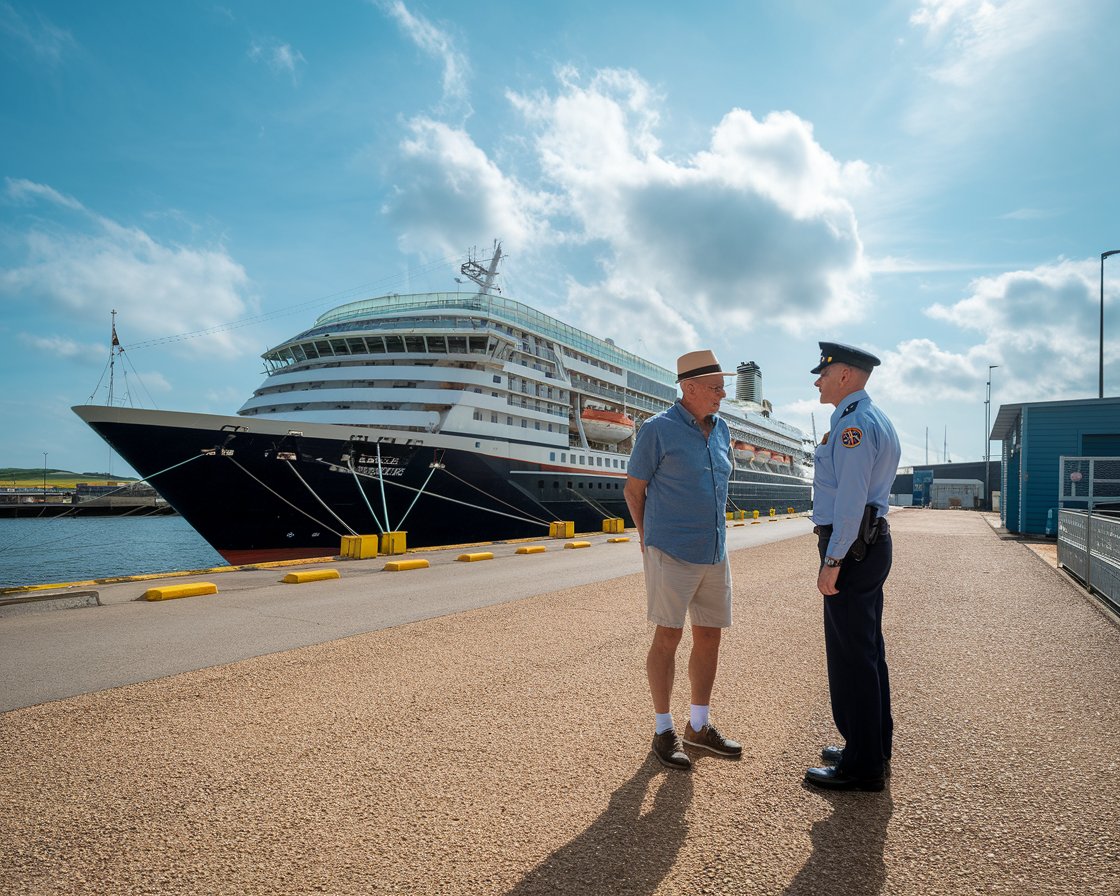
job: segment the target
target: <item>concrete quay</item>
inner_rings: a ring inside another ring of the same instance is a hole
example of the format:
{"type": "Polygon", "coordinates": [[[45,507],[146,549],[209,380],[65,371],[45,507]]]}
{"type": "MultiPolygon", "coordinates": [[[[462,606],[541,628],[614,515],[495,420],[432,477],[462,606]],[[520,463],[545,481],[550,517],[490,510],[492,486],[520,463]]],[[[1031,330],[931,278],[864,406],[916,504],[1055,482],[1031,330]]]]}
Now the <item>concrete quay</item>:
{"type": "MultiPolygon", "coordinates": [[[[740,762],[695,752],[692,773],[664,771],[648,753],[653,723],[643,668],[649,638],[638,546],[595,540],[589,549],[459,564],[450,555],[426,570],[389,574],[338,563],[342,579],[286,587],[243,572],[218,581],[221,594],[152,604],[104,592],[101,607],[0,618],[0,679],[9,711],[0,714],[0,891],[12,894],[922,894],[1116,894],[1120,886],[1120,627],[1065,575],[976,513],[906,509],[890,514],[896,549],[885,620],[897,726],[893,776],[883,794],[826,794],[801,785],[802,771],[834,737],[828,705],[813,537],[799,519],[733,530],[736,623],[725,639],[712,719],[746,746],[740,762]]],[[[682,654],[673,709],[683,725],[689,697],[682,654]]]]}

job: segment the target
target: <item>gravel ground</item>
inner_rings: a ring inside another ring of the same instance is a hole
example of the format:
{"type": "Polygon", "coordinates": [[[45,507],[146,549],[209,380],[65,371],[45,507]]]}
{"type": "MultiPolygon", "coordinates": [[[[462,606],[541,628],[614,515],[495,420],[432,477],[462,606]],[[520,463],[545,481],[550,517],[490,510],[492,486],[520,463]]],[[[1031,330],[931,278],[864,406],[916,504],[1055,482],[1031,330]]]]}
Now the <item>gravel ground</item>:
{"type": "MultiPolygon", "coordinates": [[[[7,894],[842,894],[1109,894],[1120,893],[1120,629],[1064,577],[1022,544],[1000,536],[979,514],[906,510],[891,515],[897,561],[888,585],[886,623],[897,724],[894,776],[882,794],[826,794],[803,787],[800,776],[822,745],[832,741],[812,537],[802,537],[733,554],[737,623],[726,638],[712,718],[746,745],[741,762],[697,753],[692,774],[664,771],[648,754],[653,722],[643,670],[649,638],[640,575],[614,581],[0,714],[0,892],[7,894]]],[[[684,653],[673,705],[680,725],[688,714],[684,653]]]]}

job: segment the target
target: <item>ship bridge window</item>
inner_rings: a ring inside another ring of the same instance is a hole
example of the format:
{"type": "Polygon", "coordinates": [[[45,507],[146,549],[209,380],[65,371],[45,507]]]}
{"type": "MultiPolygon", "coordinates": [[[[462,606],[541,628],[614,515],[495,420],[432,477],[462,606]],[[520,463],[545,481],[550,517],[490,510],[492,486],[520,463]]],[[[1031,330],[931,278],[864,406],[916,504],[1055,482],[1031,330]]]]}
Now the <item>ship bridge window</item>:
{"type": "Polygon", "coordinates": [[[424,337],[420,336],[405,336],[405,350],[410,353],[426,353],[424,337]]]}
{"type": "Polygon", "coordinates": [[[319,356],[318,352],[312,344],[305,344],[295,347],[297,351],[302,350],[306,360],[317,359],[319,356]]]}
{"type": "Polygon", "coordinates": [[[390,335],[384,337],[387,351],[391,353],[400,353],[404,351],[404,342],[401,336],[390,335]]]}
{"type": "Polygon", "coordinates": [[[384,338],[380,336],[373,336],[365,338],[370,353],[383,353],[386,351],[384,338]]]}
{"type": "Polygon", "coordinates": [[[362,338],[355,337],[351,337],[346,340],[350,352],[354,354],[363,354],[367,353],[366,345],[362,338]]]}
{"type": "Polygon", "coordinates": [[[330,339],[330,345],[332,350],[335,355],[343,355],[351,353],[346,339],[330,339]]]}
{"type": "Polygon", "coordinates": [[[467,353],[467,338],[460,336],[448,336],[447,341],[448,351],[452,353],[467,353]]]}
{"type": "Polygon", "coordinates": [[[445,337],[441,336],[427,336],[428,353],[447,353],[447,348],[445,337]]]}
{"type": "Polygon", "coordinates": [[[330,342],[327,340],[320,340],[313,343],[320,356],[331,356],[333,353],[330,342]]]}

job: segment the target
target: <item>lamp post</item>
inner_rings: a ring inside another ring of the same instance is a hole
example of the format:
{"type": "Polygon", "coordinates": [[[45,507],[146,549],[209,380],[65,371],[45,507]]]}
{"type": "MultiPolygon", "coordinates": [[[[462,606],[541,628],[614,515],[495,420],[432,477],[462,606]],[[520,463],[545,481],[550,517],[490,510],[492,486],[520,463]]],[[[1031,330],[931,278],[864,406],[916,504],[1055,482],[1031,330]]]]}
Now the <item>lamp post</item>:
{"type": "Polygon", "coordinates": [[[985,497],[989,510],[991,509],[990,482],[990,431],[991,427],[990,420],[991,378],[992,370],[997,369],[1000,365],[988,365],[988,374],[985,405],[985,448],[984,452],[985,472],[985,497]]]}
{"type": "Polygon", "coordinates": [[[47,462],[48,452],[43,451],[43,455],[44,459],[43,474],[43,493],[45,497],[47,490],[47,462]]]}
{"type": "Polygon", "coordinates": [[[1099,398],[1104,398],[1103,387],[1104,355],[1103,349],[1104,333],[1104,262],[1106,258],[1113,255],[1120,254],[1120,250],[1110,250],[1100,254],[1100,328],[1099,351],[1099,398]]]}

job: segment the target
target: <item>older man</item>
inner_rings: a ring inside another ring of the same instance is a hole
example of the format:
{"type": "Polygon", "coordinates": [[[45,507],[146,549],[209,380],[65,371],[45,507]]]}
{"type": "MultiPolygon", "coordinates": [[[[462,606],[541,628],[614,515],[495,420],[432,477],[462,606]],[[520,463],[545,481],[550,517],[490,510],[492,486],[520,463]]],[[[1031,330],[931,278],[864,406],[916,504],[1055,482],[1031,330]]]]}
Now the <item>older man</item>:
{"type": "Polygon", "coordinates": [[[735,374],[723,372],[713,352],[704,350],[687,353],[677,360],[677,379],[682,396],[671,408],[647,420],[637,433],[628,469],[625,497],[641,541],[647,594],[647,617],[656,627],[646,664],[655,717],[653,753],[668,768],[687,770],[692,767],[683,743],[738,759],[742,745],[723,736],[710,722],[709,707],[716,675],[722,629],[731,626],[731,579],[725,544],[728,483],[734,467],[728,425],[717,415],[725,393],[724,378],[735,374]],[[688,665],[691,688],[690,717],[682,738],[677,734],[670,707],[675,671],[675,658],[687,615],[691,619],[693,643],[688,665]]]}
{"type": "Polygon", "coordinates": [[[888,673],[882,627],[884,584],[892,566],[892,543],[886,518],[890,491],[900,459],[900,444],[892,423],[864,389],[879,358],[858,348],[822,341],[820,363],[813,369],[821,403],[834,406],[829,429],[814,455],[814,519],[820,562],[817,586],[823,597],[826,658],[833,719],[846,744],[824,747],[821,758],[835,765],[810,768],[805,775],[806,782],[820,788],[881,791],[889,774],[893,731],[888,673]]]}

